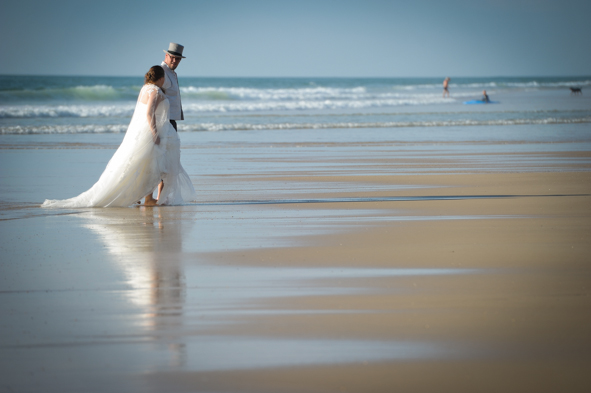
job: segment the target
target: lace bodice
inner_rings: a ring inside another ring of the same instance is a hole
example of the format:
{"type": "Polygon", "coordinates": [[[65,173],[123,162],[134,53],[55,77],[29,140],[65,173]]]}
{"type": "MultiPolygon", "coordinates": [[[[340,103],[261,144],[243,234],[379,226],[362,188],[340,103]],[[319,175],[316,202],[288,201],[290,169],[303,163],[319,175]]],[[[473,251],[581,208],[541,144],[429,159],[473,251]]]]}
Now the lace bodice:
{"type": "Polygon", "coordinates": [[[153,84],[145,84],[142,88],[138,97],[138,105],[142,104],[146,105],[146,117],[154,137],[158,134],[158,129],[164,121],[168,121],[168,112],[169,106],[167,98],[160,88],[153,84]]]}
{"type": "Polygon", "coordinates": [[[167,98],[166,97],[162,90],[157,86],[153,84],[145,84],[142,88],[138,97],[138,102],[141,102],[143,104],[149,105],[151,101],[157,100],[156,106],[160,102],[167,98]]]}

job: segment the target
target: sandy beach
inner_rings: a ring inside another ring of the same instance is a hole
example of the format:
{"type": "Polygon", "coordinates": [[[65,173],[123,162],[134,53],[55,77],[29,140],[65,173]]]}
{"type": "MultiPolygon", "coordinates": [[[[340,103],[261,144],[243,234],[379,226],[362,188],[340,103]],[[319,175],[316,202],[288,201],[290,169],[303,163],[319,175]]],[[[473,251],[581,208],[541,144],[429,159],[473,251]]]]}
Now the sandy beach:
{"type": "Polygon", "coordinates": [[[451,99],[441,99],[440,80],[304,79],[188,79],[183,82],[187,118],[179,128],[182,162],[198,194],[198,201],[183,206],[69,209],[40,209],[43,200],[74,197],[92,186],[119,145],[137,94],[133,78],[54,78],[57,88],[44,88],[25,78],[22,102],[3,102],[0,132],[0,392],[224,392],[276,393],[281,392],[588,392],[591,388],[591,240],[591,172],[590,95],[572,96],[563,88],[570,80],[502,78],[493,81],[469,78],[454,87],[451,99]],[[479,107],[462,104],[474,94],[474,83],[501,103],[479,107]],[[67,98],[78,89],[90,96],[67,98]]]}
{"type": "MultiPolygon", "coordinates": [[[[260,156],[260,150],[245,152],[239,162],[265,163],[269,169],[265,174],[246,168],[251,174],[199,176],[195,182],[201,190],[209,190],[197,204],[178,207],[46,211],[31,204],[5,203],[2,222],[2,345],[3,391],[48,391],[309,392],[555,391],[586,392],[591,388],[590,294],[591,182],[588,151],[495,154],[487,172],[469,169],[487,157],[454,157],[426,152],[404,158],[404,154],[364,156],[363,160],[341,157],[338,167],[325,171],[335,155],[319,155],[309,169],[284,162],[308,162],[309,155],[286,143],[287,155],[260,156]],[[517,161],[527,161],[528,170],[505,170],[517,161]],[[390,167],[405,168],[401,174],[385,174],[390,167]]],[[[79,159],[80,148],[92,163],[94,153],[109,156],[112,146],[104,151],[82,144],[58,151],[43,142],[20,156],[58,154],[66,161],[79,159]]],[[[184,161],[206,160],[210,149],[193,148],[189,139],[184,161]]],[[[16,140],[4,138],[6,154],[22,148],[16,140]]],[[[322,148],[327,152],[344,147],[327,144],[322,148]]]]}

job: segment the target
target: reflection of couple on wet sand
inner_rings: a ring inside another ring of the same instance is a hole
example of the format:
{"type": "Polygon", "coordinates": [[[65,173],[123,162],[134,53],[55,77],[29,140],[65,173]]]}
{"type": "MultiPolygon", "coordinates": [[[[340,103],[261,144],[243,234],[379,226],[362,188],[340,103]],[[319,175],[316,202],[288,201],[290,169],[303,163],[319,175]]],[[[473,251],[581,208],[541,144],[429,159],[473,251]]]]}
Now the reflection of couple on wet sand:
{"type": "Polygon", "coordinates": [[[96,234],[96,240],[110,256],[105,260],[116,266],[125,289],[120,292],[123,301],[138,308],[133,318],[139,318],[145,333],[164,340],[172,362],[182,364],[184,357],[184,343],[173,333],[182,328],[186,288],[183,265],[181,259],[184,236],[189,233],[196,221],[194,216],[196,212],[183,207],[172,209],[155,209],[141,206],[137,209],[92,209],[79,215],[84,220],[82,226],[96,234]]]}
{"type": "Polygon", "coordinates": [[[172,42],[165,54],[165,59],[160,66],[154,66],[146,73],[143,86],[139,94],[135,110],[123,141],[111,159],[99,179],[90,189],[76,197],[64,200],[46,200],[42,207],[127,207],[145,198],[145,205],[176,205],[196,199],[196,194],[190,179],[180,163],[180,142],[176,129],[176,120],[183,120],[178,81],[175,71],[182,58],[183,46],[172,42]],[[158,189],[157,199],[153,199],[153,192],[158,189]]]}

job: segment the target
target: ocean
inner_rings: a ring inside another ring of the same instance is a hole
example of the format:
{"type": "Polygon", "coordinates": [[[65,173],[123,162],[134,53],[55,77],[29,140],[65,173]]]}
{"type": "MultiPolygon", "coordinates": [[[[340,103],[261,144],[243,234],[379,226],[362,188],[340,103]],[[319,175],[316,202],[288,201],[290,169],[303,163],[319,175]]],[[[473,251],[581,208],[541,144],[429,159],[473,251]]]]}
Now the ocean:
{"type": "MultiPolygon", "coordinates": [[[[513,125],[591,123],[591,108],[587,95],[571,96],[569,86],[580,86],[584,93],[591,84],[591,77],[533,78],[452,78],[450,85],[451,98],[442,98],[442,78],[184,78],[180,76],[180,82],[185,121],[179,123],[181,132],[314,129],[346,129],[432,127],[482,126],[487,125],[500,127],[513,125]],[[480,98],[484,89],[496,104],[469,106],[463,102],[480,98]]],[[[143,80],[139,77],[116,77],[0,76],[0,134],[36,134],[125,133],[143,80]]]]}

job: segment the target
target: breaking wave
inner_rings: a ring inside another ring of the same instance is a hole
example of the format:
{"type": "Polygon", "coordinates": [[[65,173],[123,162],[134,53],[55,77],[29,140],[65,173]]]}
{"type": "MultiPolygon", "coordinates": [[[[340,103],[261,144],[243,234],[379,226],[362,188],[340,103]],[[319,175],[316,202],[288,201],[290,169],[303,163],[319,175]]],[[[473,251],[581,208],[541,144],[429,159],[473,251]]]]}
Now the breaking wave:
{"type": "Polygon", "coordinates": [[[591,123],[591,117],[569,119],[557,118],[531,119],[493,120],[484,121],[472,120],[442,121],[391,122],[357,122],[315,123],[274,123],[259,124],[237,123],[228,124],[210,123],[204,123],[179,127],[179,131],[226,131],[259,130],[278,130],[301,129],[332,129],[343,128],[347,129],[356,128],[395,128],[418,127],[442,127],[465,126],[496,126],[519,125],[563,124],[586,123],[591,123]]]}
{"type": "Polygon", "coordinates": [[[70,101],[74,100],[79,101],[113,101],[136,100],[141,86],[132,86],[116,87],[108,85],[98,85],[88,86],[80,85],[82,86],[64,87],[50,87],[31,89],[14,89],[0,90],[0,102],[29,101],[70,101]]]}
{"type": "MultiPolygon", "coordinates": [[[[406,98],[390,99],[344,100],[298,100],[284,101],[280,100],[274,101],[208,101],[183,104],[183,109],[186,114],[193,114],[217,112],[239,112],[300,110],[347,109],[352,109],[386,107],[410,105],[422,105],[451,102],[448,99],[426,95],[406,98]]],[[[129,103],[123,103],[116,105],[33,105],[11,106],[0,106],[0,118],[42,118],[75,117],[83,118],[90,117],[131,117],[136,105],[129,103]]]]}
{"type": "MultiPolygon", "coordinates": [[[[231,123],[227,124],[215,123],[179,124],[179,131],[186,132],[244,131],[261,130],[333,129],[389,128],[430,127],[491,126],[524,125],[565,124],[591,123],[591,117],[561,118],[552,117],[540,119],[516,119],[494,120],[471,120],[437,121],[381,122],[343,122],[321,123],[268,123],[262,124],[240,123],[231,123]]],[[[32,126],[10,126],[0,128],[0,134],[65,134],[88,133],[121,133],[126,131],[128,124],[116,124],[114,125],[54,125],[32,126]]]]}

